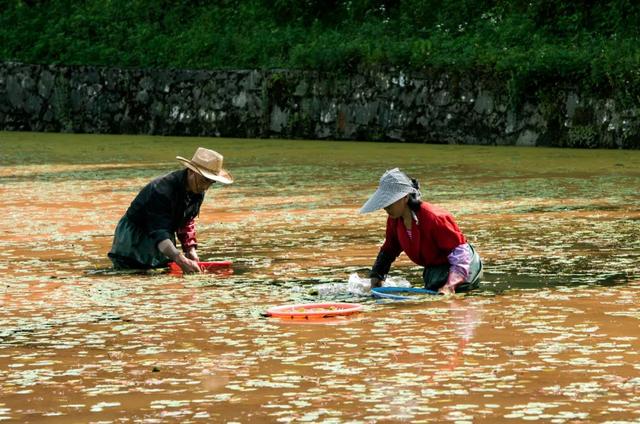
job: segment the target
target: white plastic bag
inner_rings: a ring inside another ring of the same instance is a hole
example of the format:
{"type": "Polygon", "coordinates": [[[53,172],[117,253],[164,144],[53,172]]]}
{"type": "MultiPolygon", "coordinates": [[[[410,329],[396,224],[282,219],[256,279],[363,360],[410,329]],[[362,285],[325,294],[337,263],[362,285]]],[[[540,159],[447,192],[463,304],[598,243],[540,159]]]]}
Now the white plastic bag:
{"type": "Polygon", "coordinates": [[[315,286],[311,292],[312,294],[316,294],[321,297],[335,296],[341,294],[347,294],[348,292],[347,288],[347,284],[343,283],[326,283],[320,284],[315,286]]]}
{"type": "Polygon", "coordinates": [[[362,278],[356,273],[352,273],[349,277],[347,285],[347,289],[348,293],[361,296],[365,296],[369,294],[371,289],[371,278],[362,278]]]}
{"type": "MultiPolygon", "coordinates": [[[[312,294],[316,294],[321,297],[325,297],[343,294],[350,294],[358,296],[369,296],[371,289],[371,278],[362,278],[356,273],[351,273],[347,283],[331,283],[319,284],[313,288],[312,294]]],[[[388,277],[382,284],[383,287],[412,287],[409,281],[402,277],[388,277]]]]}
{"type": "MultiPolygon", "coordinates": [[[[356,273],[352,273],[349,277],[347,291],[352,294],[364,296],[369,295],[371,288],[371,278],[362,278],[356,273]]],[[[383,287],[412,287],[409,281],[402,277],[389,277],[381,283],[383,287]]]]}
{"type": "Polygon", "coordinates": [[[399,277],[395,276],[396,277],[387,277],[387,279],[383,282],[382,286],[385,287],[401,287],[406,288],[411,287],[411,283],[403,277],[399,277]]]}

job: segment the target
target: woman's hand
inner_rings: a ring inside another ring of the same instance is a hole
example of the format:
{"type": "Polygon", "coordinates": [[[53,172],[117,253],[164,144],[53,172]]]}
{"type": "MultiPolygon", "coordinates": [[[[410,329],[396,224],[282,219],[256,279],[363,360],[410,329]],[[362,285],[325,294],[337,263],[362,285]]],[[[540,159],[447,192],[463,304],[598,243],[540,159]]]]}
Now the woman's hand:
{"type": "Polygon", "coordinates": [[[445,285],[438,290],[438,293],[440,293],[444,295],[451,295],[455,294],[455,288],[447,285],[445,285]]]}
{"type": "Polygon", "coordinates": [[[464,282],[465,278],[464,275],[461,274],[452,270],[449,273],[447,281],[444,286],[439,289],[437,293],[441,293],[445,295],[450,295],[455,294],[455,290],[457,286],[464,282]]]}
{"type": "Polygon", "coordinates": [[[190,259],[194,261],[199,262],[199,258],[196,251],[195,247],[191,247],[185,254],[186,258],[190,259]]]}
{"type": "Polygon", "coordinates": [[[176,257],[175,262],[180,266],[182,270],[185,274],[194,273],[200,273],[201,269],[197,261],[188,258],[182,254],[181,254],[176,257]]]}

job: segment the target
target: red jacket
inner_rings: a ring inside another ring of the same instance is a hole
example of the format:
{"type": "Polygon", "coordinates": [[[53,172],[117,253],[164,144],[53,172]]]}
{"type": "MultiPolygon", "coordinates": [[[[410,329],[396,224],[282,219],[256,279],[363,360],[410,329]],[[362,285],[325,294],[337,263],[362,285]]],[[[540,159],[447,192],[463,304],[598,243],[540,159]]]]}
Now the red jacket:
{"type": "Polygon", "coordinates": [[[457,225],[452,215],[444,209],[422,201],[420,210],[416,213],[418,224],[412,219],[412,239],[409,238],[402,218],[387,218],[386,237],[381,250],[395,259],[403,250],[415,264],[425,266],[432,266],[448,264],[448,256],[454,248],[467,242],[465,237],[457,225]]]}

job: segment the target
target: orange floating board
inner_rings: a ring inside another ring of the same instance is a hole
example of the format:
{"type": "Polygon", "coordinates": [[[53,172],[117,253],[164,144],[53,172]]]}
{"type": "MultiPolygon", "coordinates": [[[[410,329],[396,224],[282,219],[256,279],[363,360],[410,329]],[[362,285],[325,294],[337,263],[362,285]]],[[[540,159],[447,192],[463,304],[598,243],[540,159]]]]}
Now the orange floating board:
{"type": "MultiPolygon", "coordinates": [[[[216,273],[221,272],[226,274],[233,270],[228,269],[232,266],[232,261],[202,261],[198,263],[203,273],[216,273]]],[[[174,262],[169,263],[170,274],[182,274],[182,270],[179,265],[174,262]]]]}
{"type": "Polygon", "coordinates": [[[359,312],[363,309],[363,305],[352,303],[342,303],[337,302],[333,303],[321,303],[301,304],[283,305],[267,309],[266,316],[289,318],[293,319],[298,318],[306,319],[317,318],[323,318],[348,315],[354,314],[359,312]]]}

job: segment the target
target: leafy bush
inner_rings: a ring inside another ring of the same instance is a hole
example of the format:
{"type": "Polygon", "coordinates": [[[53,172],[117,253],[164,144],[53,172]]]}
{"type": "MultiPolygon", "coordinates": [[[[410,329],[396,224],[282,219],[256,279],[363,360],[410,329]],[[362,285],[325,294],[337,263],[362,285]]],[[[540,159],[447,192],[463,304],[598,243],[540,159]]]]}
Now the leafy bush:
{"type": "Polygon", "coordinates": [[[216,68],[298,68],[341,72],[369,66],[395,66],[407,69],[440,68],[452,71],[483,71],[505,76],[513,87],[527,88],[553,81],[578,81],[592,89],[605,90],[622,86],[637,93],[640,59],[640,4],[634,0],[258,0],[152,0],[0,0],[0,60],[51,64],[87,64],[127,67],[216,68]]]}

